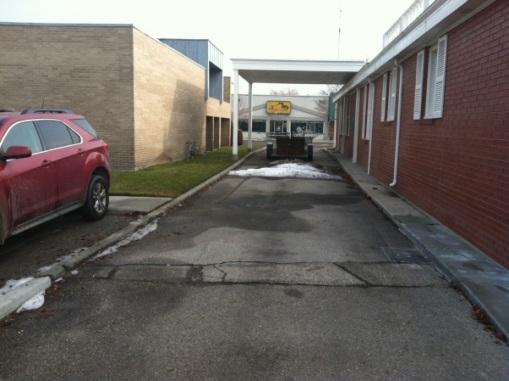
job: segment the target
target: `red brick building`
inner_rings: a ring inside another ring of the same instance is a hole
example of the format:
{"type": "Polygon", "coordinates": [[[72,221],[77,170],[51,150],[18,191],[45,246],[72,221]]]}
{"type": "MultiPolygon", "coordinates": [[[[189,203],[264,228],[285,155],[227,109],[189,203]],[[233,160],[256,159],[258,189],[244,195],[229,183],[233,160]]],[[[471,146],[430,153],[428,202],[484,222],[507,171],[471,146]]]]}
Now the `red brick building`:
{"type": "Polygon", "coordinates": [[[509,268],[509,0],[417,0],[384,37],[384,49],[353,78],[335,97],[338,118],[337,149],[402,196],[462,236],[492,258],[509,268]]]}

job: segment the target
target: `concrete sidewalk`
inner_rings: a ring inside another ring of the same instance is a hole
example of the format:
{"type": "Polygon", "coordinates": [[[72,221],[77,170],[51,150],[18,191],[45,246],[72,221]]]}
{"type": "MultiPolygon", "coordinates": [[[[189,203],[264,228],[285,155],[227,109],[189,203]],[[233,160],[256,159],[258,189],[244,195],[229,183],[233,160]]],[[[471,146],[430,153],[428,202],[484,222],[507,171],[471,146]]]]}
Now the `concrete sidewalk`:
{"type": "Polygon", "coordinates": [[[109,211],[114,214],[138,213],[142,213],[144,214],[149,213],[159,207],[171,201],[173,198],[161,197],[144,197],[122,196],[110,196],[109,205],[109,211]]]}
{"type": "Polygon", "coordinates": [[[401,232],[413,241],[423,252],[429,256],[439,270],[453,283],[460,287],[472,304],[481,308],[500,333],[509,339],[509,271],[481,252],[455,233],[430,216],[424,213],[399,196],[392,190],[367,173],[359,165],[351,163],[351,158],[330,151],[326,151],[340,163],[344,170],[356,184],[399,228],[401,232]]]}

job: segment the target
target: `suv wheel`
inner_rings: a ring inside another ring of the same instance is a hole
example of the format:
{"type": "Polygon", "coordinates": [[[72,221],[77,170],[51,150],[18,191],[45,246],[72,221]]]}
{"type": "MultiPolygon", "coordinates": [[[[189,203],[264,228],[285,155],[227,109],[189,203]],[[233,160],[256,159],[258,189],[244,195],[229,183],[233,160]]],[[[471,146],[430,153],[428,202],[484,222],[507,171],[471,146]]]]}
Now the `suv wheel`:
{"type": "Polygon", "coordinates": [[[102,219],[107,212],[109,203],[109,196],[108,183],[106,179],[102,176],[98,175],[94,175],[91,180],[88,189],[86,202],[84,206],[84,214],[86,218],[93,221],[102,219]]]}

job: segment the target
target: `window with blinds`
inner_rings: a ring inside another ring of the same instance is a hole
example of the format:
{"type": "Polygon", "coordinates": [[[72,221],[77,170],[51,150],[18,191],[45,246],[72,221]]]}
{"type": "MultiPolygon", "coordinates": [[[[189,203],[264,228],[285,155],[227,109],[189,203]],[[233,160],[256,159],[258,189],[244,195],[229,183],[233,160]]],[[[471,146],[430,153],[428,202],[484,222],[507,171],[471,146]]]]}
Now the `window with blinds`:
{"type": "Polygon", "coordinates": [[[389,87],[388,99],[387,114],[387,121],[394,121],[395,117],[397,90],[397,67],[394,67],[390,74],[389,87]]]}
{"type": "Polygon", "coordinates": [[[413,119],[417,120],[421,119],[422,113],[422,99],[424,76],[424,57],[425,53],[424,50],[417,54],[416,71],[416,75],[414,97],[414,102],[413,119]]]}
{"type": "MultiPolygon", "coordinates": [[[[441,118],[443,115],[444,93],[445,85],[446,61],[447,53],[447,35],[438,40],[437,44],[436,44],[430,48],[428,60],[428,72],[426,97],[425,118],[431,119],[434,118],[441,118]]],[[[414,117],[415,115],[415,108],[414,110],[414,117]]]]}

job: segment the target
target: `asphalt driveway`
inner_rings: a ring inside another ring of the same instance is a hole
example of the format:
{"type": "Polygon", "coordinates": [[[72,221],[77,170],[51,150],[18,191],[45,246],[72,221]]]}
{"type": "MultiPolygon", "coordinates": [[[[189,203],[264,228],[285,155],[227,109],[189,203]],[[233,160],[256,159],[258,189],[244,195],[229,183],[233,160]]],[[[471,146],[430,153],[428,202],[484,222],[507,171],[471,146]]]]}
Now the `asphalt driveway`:
{"type": "MultiPolygon", "coordinates": [[[[77,276],[68,279],[49,293],[47,302],[41,310],[16,316],[0,327],[0,380],[103,380],[183,380],[484,380],[509,380],[509,350],[471,316],[471,308],[461,295],[447,285],[406,238],[348,181],[248,178],[229,176],[157,222],[157,229],[142,240],[133,243],[106,257],[89,262],[81,267],[77,276]]],[[[319,152],[314,163],[330,173],[340,174],[337,164],[319,152]]],[[[247,168],[267,165],[261,154],[244,163],[247,168]]]]}
{"type": "Polygon", "coordinates": [[[78,211],[61,217],[10,238],[0,248],[0,286],[10,279],[16,279],[27,276],[33,276],[39,268],[54,263],[57,258],[67,255],[78,249],[90,246],[127,225],[136,217],[129,215],[108,214],[103,220],[92,222],[83,220],[82,214],[78,211]]]}

